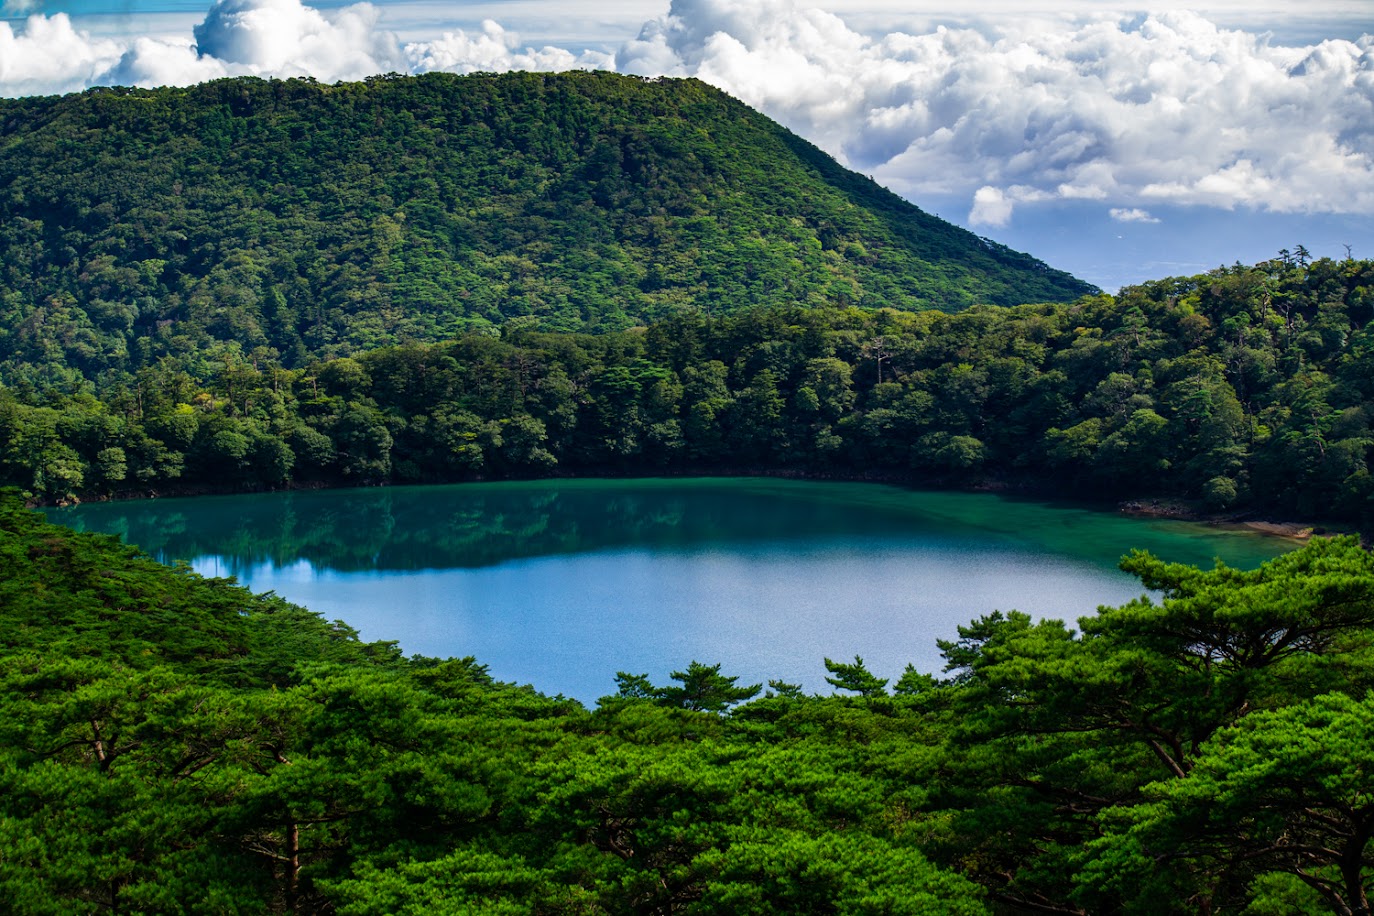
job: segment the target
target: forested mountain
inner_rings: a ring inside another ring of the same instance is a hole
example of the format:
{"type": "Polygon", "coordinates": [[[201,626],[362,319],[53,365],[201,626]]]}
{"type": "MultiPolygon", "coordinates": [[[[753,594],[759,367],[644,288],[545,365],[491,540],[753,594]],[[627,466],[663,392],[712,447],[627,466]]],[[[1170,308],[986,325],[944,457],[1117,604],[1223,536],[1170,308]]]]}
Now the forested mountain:
{"type": "Polygon", "coordinates": [[[926,214],[735,100],[695,80],[644,80],[605,73],[432,75],[326,86],[307,80],[232,79],[172,90],[93,89],[76,96],[0,100],[0,366],[4,379],[127,370],[224,340],[269,353],[290,366],[388,344],[440,340],[525,317],[556,330],[613,330],[687,311],[718,315],[757,305],[849,305],[956,310],[972,304],[1067,300],[1092,289],[1062,272],[926,214]]]}
{"type": "Polygon", "coordinates": [[[113,538],[73,534],[22,508],[23,501],[190,490],[593,473],[780,471],[965,483],[1023,482],[1083,494],[1184,496],[1212,509],[1295,512],[1374,525],[1374,261],[1312,261],[1304,252],[1096,296],[1073,279],[925,215],[744,107],[696,81],[642,81],[604,74],[432,76],[341,85],[233,79],[191,88],[0,101],[0,481],[21,489],[0,493],[0,900],[14,913],[183,912],[566,914],[943,914],[1370,913],[1374,831],[1374,559],[1353,538],[1316,541],[1255,571],[1196,570],[1135,553],[1122,564],[1156,595],[1067,624],[981,608],[941,646],[947,669],[886,682],[854,662],[821,659],[839,696],[807,696],[792,684],[742,685],[714,665],[686,661],[665,686],[628,671],[595,709],[492,679],[478,660],[412,658],[274,597],[159,565],[113,538]]]}
{"type": "Polygon", "coordinates": [[[629,672],[595,709],[493,680],[476,660],[409,659],[281,600],[156,564],[107,536],[77,535],[23,509],[14,494],[0,494],[0,898],[13,914],[157,913],[480,914],[487,916],[649,916],[655,914],[918,916],[997,914],[1366,914],[1372,885],[1374,559],[1353,540],[1319,541],[1251,572],[1177,567],[1137,553],[1123,565],[1164,597],[1101,610],[1073,629],[1013,612],[978,617],[940,646],[949,665],[942,679],[909,670],[891,685],[855,661],[821,660],[840,696],[807,696],[791,684],[743,685],[713,664],[685,663],[666,686],[629,672]]]}

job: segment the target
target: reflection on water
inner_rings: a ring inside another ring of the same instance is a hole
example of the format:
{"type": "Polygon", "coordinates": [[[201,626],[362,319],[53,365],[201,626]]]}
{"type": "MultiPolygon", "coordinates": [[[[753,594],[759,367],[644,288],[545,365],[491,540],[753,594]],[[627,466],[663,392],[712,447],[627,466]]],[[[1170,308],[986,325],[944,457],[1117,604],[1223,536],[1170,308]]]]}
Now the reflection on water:
{"type": "Polygon", "coordinates": [[[1173,521],[1143,521],[1087,509],[979,494],[912,491],[882,485],[712,478],[685,480],[577,480],[293,492],[95,504],[49,511],[53,520],[76,528],[114,533],[166,562],[220,556],[228,575],[266,562],[282,568],[304,560],[316,568],[342,571],[471,568],[497,565],[511,560],[639,546],[652,550],[849,536],[884,537],[978,538],[997,543],[1031,545],[1057,554],[1113,565],[1131,546],[1151,550],[1173,561],[1208,564],[1218,554],[1234,565],[1252,566],[1287,549],[1282,541],[1173,521]]]}
{"type": "Polygon", "coordinates": [[[990,494],[928,493],[877,485],[748,479],[586,480],[304,492],[99,504],[50,512],[55,522],[117,534],[166,562],[186,559],[207,575],[234,575],[257,591],[271,590],[328,616],[348,621],[370,639],[396,639],[410,652],[441,656],[474,654],[498,676],[590,701],[612,690],[615,670],[647,671],[659,682],[695,657],[753,681],[782,678],[825,691],[821,658],[862,655],[880,676],[895,677],[908,660],[931,672],[941,664],[933,641],[956,636],[956,626],[997,607],[1071,619],[1140,594],[1140,585],[1114,568],[1121,554],[1137,546],[1171,560],[1208,565],[1218,555],[1233,565],[1252,566],[1288,547],[1283,541],[1174,522],[1142,521],[1076,507],[1004,499],[990,494]]]}

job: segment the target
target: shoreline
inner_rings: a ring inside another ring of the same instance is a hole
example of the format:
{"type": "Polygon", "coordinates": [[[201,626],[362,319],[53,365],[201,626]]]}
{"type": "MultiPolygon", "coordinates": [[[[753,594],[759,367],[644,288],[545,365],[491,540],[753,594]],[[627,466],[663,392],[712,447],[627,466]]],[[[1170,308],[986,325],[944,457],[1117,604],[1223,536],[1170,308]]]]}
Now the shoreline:
{"type": "Polygon", "coordinates": [[[367,483],[315,480],[290,482],[278,487],[248,488],[222,488],[207,484],[190,484],[167,487],[119,491],[107,495],[73,500],[25,500],[29,508],[76,506],[81,504],[280,492],[377,488],[395,486],[433,486],[513,480],[624,479],[716,477],[721,478],[758,477],[797,480],[887,484],[912,489],[998,494],[1013,498],[1046,499],[1075,503],[1134,518],[1182,521],[1304,542],[1315,536],[1356,533],[1351,527],[1313,522],[1299,522],[1249,511],[1226,513],[1208,513],[1197,502],[1173,497],[1139,497],[1120,500],[1075,498],[1042,481],[1028,479],[988,478],[972,481],[880,470],[855,472],[815,471],[802,468],[690,467],[673,469],[659,468],[640,473],[621,471],[554,473],[530,477],[477,477],[460,480],[387,481],[367,483]]]}
{"type": "Polygon", "coordinates": [[[1315,522],[1299,522],[1271,517],[1256,517],[1253,512],[1231,513],[1207,513],[1195,503],[1180,499],[1156,498],[1152,499],[1133,499],[1121,501],[1117,507],[1118,512],[1129,517],[1148,519],[1161,519],[1193,522],[1226,529],[1250,531],[1267,536],[1305,542],[1316,536],[1326,536],[1357,533],[1354,529],[1338,525],[1326,525],[1315,522]]]}
{"type": "Polygon", "coordinates": [[[1272,536],[1289,538],[1294,540],[1305,541],[1318,534],[1320,529],[1312,526],[1304,526],[1299,523],[1283,522],[1250,521],[1239,523],[1242,527],[1272,536]]]}

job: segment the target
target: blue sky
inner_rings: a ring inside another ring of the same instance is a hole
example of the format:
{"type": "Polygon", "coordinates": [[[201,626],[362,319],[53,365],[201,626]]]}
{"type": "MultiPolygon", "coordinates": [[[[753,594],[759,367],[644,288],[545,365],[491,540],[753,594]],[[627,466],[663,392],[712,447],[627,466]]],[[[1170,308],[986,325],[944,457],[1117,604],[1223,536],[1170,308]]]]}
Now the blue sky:
{"type": "Polygon", "coordinates": [[[721,87],[930,211],[1113,290],[1125,284],[1266,258],[1302,243],[1316,255],[1374,257],[1374,4],[1371,0],[1205,0],[1197,5],[1161,0],[1142,8],[1107,0],[966,0],[953,15],[946,0],[498,0],[474,3],[404,0],[367,4],[326,0],[0,0],[0,95],[52,94],[103,84],[170,85],[238,74],[353,79],[380,72],[601,68],[645,75],[695,76],[721,87]]]}

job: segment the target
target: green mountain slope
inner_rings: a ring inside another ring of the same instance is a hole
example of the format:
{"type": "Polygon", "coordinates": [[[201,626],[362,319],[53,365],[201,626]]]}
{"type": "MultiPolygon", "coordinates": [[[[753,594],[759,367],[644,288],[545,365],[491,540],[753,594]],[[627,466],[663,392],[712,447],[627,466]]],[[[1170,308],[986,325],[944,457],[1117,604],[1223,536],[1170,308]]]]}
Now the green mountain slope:
{"type": "Polygon", "coordinates": [[[859,305],[956,310],[974,303],[1065,302],[1092,289],[1075,278],[926,214],[717,90],[695,81],[648,81],[602,73],[386,77],[330,87],[309,81],[226,80],[185,89],[97,89],[73,96],[0,101],[0,358],[29,376],[65,366],[88,377],[221,341],[277,349],[287,365],[395,342],[441,339],[531,315],[546,329],[615,329],[689,309],[718,314],[757,304],[859,305]]]}

